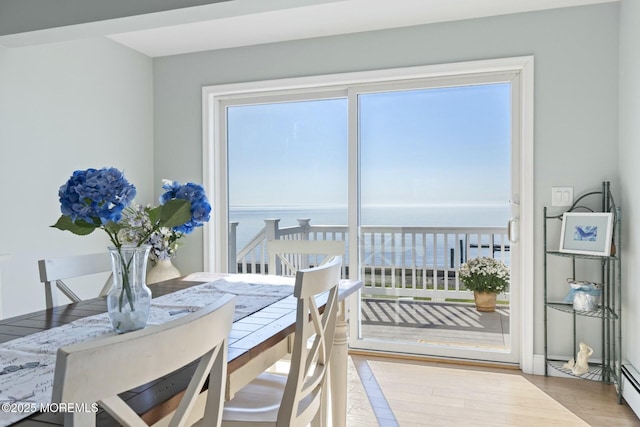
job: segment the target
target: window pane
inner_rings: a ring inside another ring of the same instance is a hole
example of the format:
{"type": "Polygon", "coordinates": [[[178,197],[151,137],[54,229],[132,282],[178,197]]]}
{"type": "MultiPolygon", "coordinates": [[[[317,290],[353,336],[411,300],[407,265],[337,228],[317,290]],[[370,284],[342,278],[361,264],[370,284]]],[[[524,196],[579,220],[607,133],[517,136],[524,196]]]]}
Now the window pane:
{"type": "Polygon", "coordinates": [[[312,225],[347,225],[347,110],[346,99],[318,100],[228,107],[229,221],[238,221],[237,236],[237,249],[241,250],[265,225],[266,218],[280,218],[279,228],[295,226],[298,218],[310,218],[312,225]]]}
{"type": "Polygon", "coordinates": [[[361,188],[361,248],[364,258],[361,270],[365,281],[362,301],[361,338],[385,342],[430,346],[435,343],[453,346],[503,351],[509,350],[509,302],[506,294],[500,296],[500,305],[496,312],[480,318],[471,303],[473,297],[459,282],[458,270],[463,262],[475,256],[496,257],[508,262],[510,248],[506,238],[506,225],[510,215],[511,159],[511,119],[510,84],[478,85],[365,94],[359,95],[360,166],[361,188]]]}
{"type": "Polygon", "coordinates": [[[509,218],[510,169],[510,84],[505,84],[482,85],[369,94],[359,96],[360,118],[362,225],[383,224],[449,226],[504,226],[509,218]]]}

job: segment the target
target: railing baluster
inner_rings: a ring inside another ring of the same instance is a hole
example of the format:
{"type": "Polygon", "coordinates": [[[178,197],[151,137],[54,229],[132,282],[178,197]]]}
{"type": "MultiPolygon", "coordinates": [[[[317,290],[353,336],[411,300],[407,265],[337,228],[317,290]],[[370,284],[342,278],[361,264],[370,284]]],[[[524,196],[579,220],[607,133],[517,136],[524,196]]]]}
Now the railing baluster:
{"type": "Polygon", "coordinates": [[[444,240],[443,244],[444,248],[444,253],[445,261],[443,267],[443,274],[444,290],[449,290],[449,266],[451,262],[450,258],[451,256],[449,249],[449,234],[444,232],[444,240]]]}
{"type": "Polygon", "coordinates": [[[406,272],[405,274],[406,268],[406,233],[402,232],[400,234],[401,253],[400,254],[400,277],[401,279],[400,286],[401,290],[406,288],[406,272]]]}
{"type": "Polygon", "coordinates": [[[422,239],[423,261],[422,265],[423,285],[423,290],[425,293],[428,289],[428,282],[427,277],[428,279],[427,270],[428,263],[427,252],[427,236],[426,232],[422,232],[422,239]]]}
{"type": "MultiPolygon", "coordinates": [[[[455,274],[455,287],[454,287],[456,291],[460,291],[459,272],[459,268],[463,261],[462,261],[464,257],[462,253],[460,253],[456,257],[456,261],[460,260],[454,274],[455,274]]],[[[456,246],[460,252],[462,252],[463,248],[462,243],[461,245],[462,239],[461,234],[457,233],[455,235],[456,242],[458,243],[456,246]]]]}
{"type": "MultiPolygon", "coordinates": [[[[381,264],[381,279],[382,287],[385,287],[386,281],[386,258],[387,260],[386,251],[387,251],[386,246],[386,233],[380,233],[379,236],[380,236],[381,248],[380,260],[381,264]]],[[[372,251],[373,254],[373,248],[372,251]]]]}
{"type": "Polygon", "coordinates": [[[414,293],[418,292],[419,279],[419,275],[418,268],[420,262],[418,258],[419,254],[418,242],[419,238],[417,232],[411,231],[411,264],[412,286],[413,290],[414,288],[414,293]]]}
{"type": "Polygon", "coordinates": [[[392,246],[391,254],[392,258],[391,279],[391,287],[394,291],[397,289],[396,282],[396,273],[397,257],[396,232],[391,233],[391,248],[392,246]]]}
{"type": "Polygon", "coordinates": [[[437,260],[437,235],[435,232],[432,236],[432,258],[433,256],[432,263],[432,271],[433,291],[437,292],[438,288],[438,283],[437,260]]]}
{"type": "MultiPolygon", "coordinates": [[[[376,282],[375,278],[376,274],[375,247],[375,233],[371,233],[370,241],[369,246],[369,251],[371,259],[370,258],[371,270],[371,275],[372,287],[376,287],[376,282]]],[[[384,287],[384,282],[381,282],[381,287],[385,288],[384,287]]],[[[366,254],[366,249],[365,252],[366,254]]]]}

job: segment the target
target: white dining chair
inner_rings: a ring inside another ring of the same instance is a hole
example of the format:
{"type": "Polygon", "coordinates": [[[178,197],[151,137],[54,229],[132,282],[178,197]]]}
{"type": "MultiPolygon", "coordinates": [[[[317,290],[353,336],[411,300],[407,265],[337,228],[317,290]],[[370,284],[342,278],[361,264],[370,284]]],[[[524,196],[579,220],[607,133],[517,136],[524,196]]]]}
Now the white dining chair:
{"type": "Polygon", "coordinates": [[[266,249],[269,261],[268,268],[268,273],[286,276],[295,276],[296,270],[321,265],[327,261],[330,257],[337,256],[343,256],[345,248],[343,241],[327,240],[291,240],[280,239],[276,240],[268,240],[266,244],[266,249]]]}
{"type": "Polygon", "coordinates": [[[317,426],[326,426],[328,364],[333,346],[338,304],[338,287],[342,262],[342,257],[337,256],[320,266],[297,271],[293,295],[297,298],[296,331],[289,373],[284,375],[265,372],[240,390],[224,406],[222,426],[255,426],[302,427],[311,424],[317,426]],[[326,296],[326,303],[323,313],[318,308],[317,297],[326,296]]]}
{"type": "MultiPolygon", "coordinates": [[[[38,264],[40,277],[40,281],[44,284],[46,308],[51,308],[58,305],[58,297],[56,288],[60,290],[63,294],[73,302],[78,302],[82,300],[63,280],[112,271],[110,256],[108,252],[92,254],[72,256],[57,258],[39,259],[38,264]]],[[[102,296],[106,295],[110,288],[112,283],[112,275],[110,274],[103,286],[98,296],[102,296]]]]}
{"type": "MultiPolygon", "coordinates": [[[[236,296],[225,294],[213,304],[173,321],[124,334],[101,338],[60,348],[57,354],[52,398],[53,402],[72,402],[89,408],[95,403],[102,407],[120,423],[126,426],[148,426],[145,422],[117,395],[148,383],[200,359],[196,369],[169,424],[173,427],[188,425],[219,426],[226,385],[227,355],[227,340],[232,326],[236,296]],[[207,377],[209,379],[204,417],[192,424],[186,424],[207,377]]],[[[64,426],[95,426],[95,413],[89,411],[65,412],[64,426]]]]}

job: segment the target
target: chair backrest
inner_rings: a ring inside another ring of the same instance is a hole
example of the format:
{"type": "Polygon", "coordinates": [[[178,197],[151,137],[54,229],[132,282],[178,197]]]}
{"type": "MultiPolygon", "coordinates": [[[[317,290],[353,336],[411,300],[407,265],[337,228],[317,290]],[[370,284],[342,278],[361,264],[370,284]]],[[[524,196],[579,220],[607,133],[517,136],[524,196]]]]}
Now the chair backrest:
{"type": "Polygon", "coordinates": [[[338,303],[338,291],[342,262],[342,256],[335,256],[321,266],[297,271],[296,276],[294,295],[297,299],[296,330],[291,359],[291,365],[285,388],[282,402],[278,414],[277,425],[288,426],[306,426],[317,416],[323,416],[317,412],[326,405],[327,393],[327,367],[332,351],[335,332],[338,303]],[[324,311],[320,314],[316,298],[322,295],[327,297],[324,311]]]}
{"type": "MultiPolygon", "coordinates": [[[[134,388],[148,383],[200,359],[195,372],[170,422],[170,426],[184,425],[196,401],[205,381],[209,376],[209,385],[203,421],[206,426],[220,426],[225,393],[227,361],[227,338],[232,326],[235,303],[235,296],[226,294],[211,305],[173,321],[124,334],[101,338],[60,348],[57,354],[52,398],[53,402],[73,402],[91,408],[96,402],[120,423],[127,426],[148,426],[118,395],[134,388]]],[[[65,426],[95,426],[95,413],[89,411],[65,413],[65,426]]]]}
{"type": "Polygon", "coordinates": [[[295,276],[297,270],[304,269],[324,264],[331,256],[342,256],[345,249],[343,241],[320,240],[268,240],[266,246],[267,253],[269,258],[268,273],[286,276],[295,276]]]}
{"type": "MultiPolygon", "coordinates": [[[[63,280],[83,276],[111,271],[111,260],[108,252],[94,254],[73,256],[57,258],[42,259],[38,261],[40,280],[45,285],[45,293],[46,307],[50,308],[58,305],[56,287],[73,302],[81,301],[81,298],[66,285],[63,280]]],[[[112,283],[112,276],[110,274],[98,296],[106,295],[112,283]]]]}

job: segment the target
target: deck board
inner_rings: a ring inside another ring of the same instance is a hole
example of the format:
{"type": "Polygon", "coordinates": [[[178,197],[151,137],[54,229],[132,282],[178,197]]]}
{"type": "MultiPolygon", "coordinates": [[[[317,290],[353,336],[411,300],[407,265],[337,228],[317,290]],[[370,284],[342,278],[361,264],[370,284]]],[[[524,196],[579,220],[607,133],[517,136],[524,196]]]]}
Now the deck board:
{"type": "Polygon", "coordinates": [[[477,312],[473,303],[416,301],[400,299],[362,298],[362,337],[403,342],[445,345],[503,350],[508,349],[510,344],[509,321],[510,309],[508,305],[498,306],[494,313],[477,312]]]}

